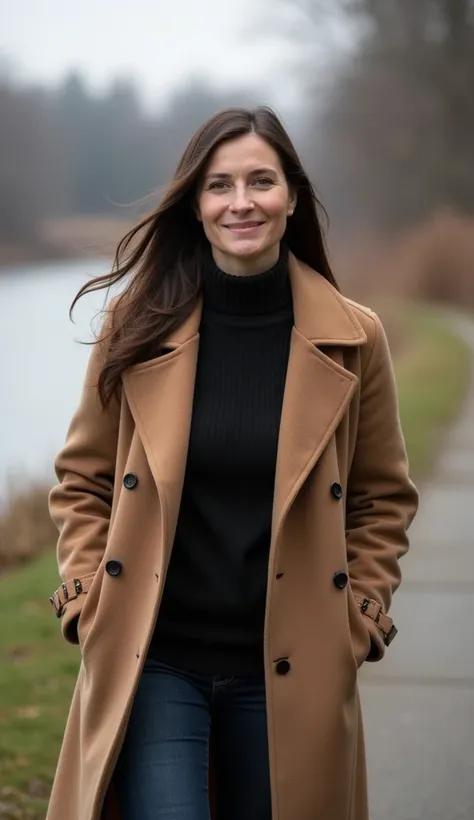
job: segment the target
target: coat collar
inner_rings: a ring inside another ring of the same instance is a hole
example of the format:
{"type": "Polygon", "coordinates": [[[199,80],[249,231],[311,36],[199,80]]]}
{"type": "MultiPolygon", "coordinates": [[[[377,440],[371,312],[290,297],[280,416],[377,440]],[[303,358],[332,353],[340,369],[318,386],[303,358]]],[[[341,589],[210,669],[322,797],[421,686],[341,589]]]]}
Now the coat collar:
{"type": "Polygon", "coordinates": [[[366,334],[354,313],[345,299],[324,277],[290,254],[289,261],[289,269],[293,298],[295,326],[300,333],[315,345],[361,345],[367,342],[366,334]]]}
{"type": "MultiPolygon", "coordinates": [[[[358,377],[344,366],[340,346],[359,345],[366,343],[366,335],[346,300],[321,276],[291,256],[289,260],[295,322],[292,333],[279,436],[272,525],[272,540],[277,539],[289,510],[305,479],[321,455],[347,409],[357,387],[358,377]]],[[[201,299],[186,321],[169,336],[161,356],[129,368],[122,377],[125,394],[157,488],[161,506],[163,536],[167,553],[171,548],[178,516],[186,465],[199,346],[199,330],[202,308],[201,299]]]]}
{"type": "MultiPolygon", "coordinates": [[[[315,345],[325,346],[334,345],[348,346],[366,344],[367,337],[355,314],[344,297],[321,275],[289,253],[289,272],[293,297],[294,321],[296,329],[307,339],[315,345]]],[[[179,347],[198,333],[202,311],[202,299],[199,299],[191,315],[171,334],[166,343],[166,348],[171,350],[179,347]]]]}

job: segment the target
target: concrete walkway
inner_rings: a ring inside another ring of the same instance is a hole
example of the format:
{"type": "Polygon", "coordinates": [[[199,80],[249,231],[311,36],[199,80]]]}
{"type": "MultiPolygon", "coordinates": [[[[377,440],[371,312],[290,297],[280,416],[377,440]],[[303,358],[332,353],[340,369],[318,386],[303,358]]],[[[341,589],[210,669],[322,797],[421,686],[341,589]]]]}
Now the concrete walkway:
{"type": "MultiPolygon", "coordinates": [[[[420,511],[411,529],[411,550],[402,561],[403,584],[395,596],[391,613],[400,632],[381,663],[362,667],[360,677],[366,732],[371,810],[371,820],[474,820],[474,364],[472,385],[461,416],[444,441],[436,471],[431,481],[422,487],[420,511]]],[[[472,347],[474,363],[474,324],[465,318],[453,318],[454,327],[472,347]]]]}

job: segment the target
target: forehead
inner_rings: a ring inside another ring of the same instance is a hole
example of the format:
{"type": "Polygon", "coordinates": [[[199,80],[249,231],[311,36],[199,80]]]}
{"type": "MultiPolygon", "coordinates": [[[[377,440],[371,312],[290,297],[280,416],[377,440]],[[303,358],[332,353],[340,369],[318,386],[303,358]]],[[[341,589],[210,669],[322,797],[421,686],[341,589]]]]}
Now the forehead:
{"type": "Polygon", "coordinates": [[[254,168],[269,168],[283,174],[282,166],[278,154],[266,141],[256,134],[252,133],[224,142],[216,149],[211,157],[206,170],[207,173],[219,173],[234,174],[244,172],[249,172],[254,168]]]}

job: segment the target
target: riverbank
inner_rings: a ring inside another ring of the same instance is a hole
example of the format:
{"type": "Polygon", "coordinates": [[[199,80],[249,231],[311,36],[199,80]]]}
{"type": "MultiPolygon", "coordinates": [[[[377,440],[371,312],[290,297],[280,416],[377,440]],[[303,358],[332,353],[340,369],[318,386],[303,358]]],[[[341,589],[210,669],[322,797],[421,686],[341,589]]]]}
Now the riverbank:
{"type": "Polygon", "coordinates": [[[38,238],[26,244],[0,242],[0,277],[2,272],[30,265],[59,260],[64,257],[64,252],[54,246],[38,238]]]}
{"type": "Polygon", "coordinates": [[[133,224],[132,220],[115,217],[77,216],[73,217],[47,220],[39,226],[36,237],[28,243],[14,243],[0,242],[0,276],[3,270],[18,268],[23,265],[53,261],[87,258],[97,258],[112,259],[119,241],[133,224]]]}

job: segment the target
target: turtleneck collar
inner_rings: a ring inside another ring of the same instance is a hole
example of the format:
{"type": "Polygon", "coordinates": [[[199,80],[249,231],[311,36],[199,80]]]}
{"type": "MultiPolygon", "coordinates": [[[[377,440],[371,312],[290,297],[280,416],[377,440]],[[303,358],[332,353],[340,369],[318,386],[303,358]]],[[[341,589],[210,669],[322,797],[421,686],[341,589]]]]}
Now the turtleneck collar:
{"type": "Polygon", "coordinates": [[[252,315],[271,313],[292,304],[292,295],[288,267],[288,249],[282,245],[279,258],[276,264],[268,270],[259,274],[233,275],[223,272],[216,264],[211,253],[203,271],[203,294],[206,307],[229,314],[252,315]]]}

